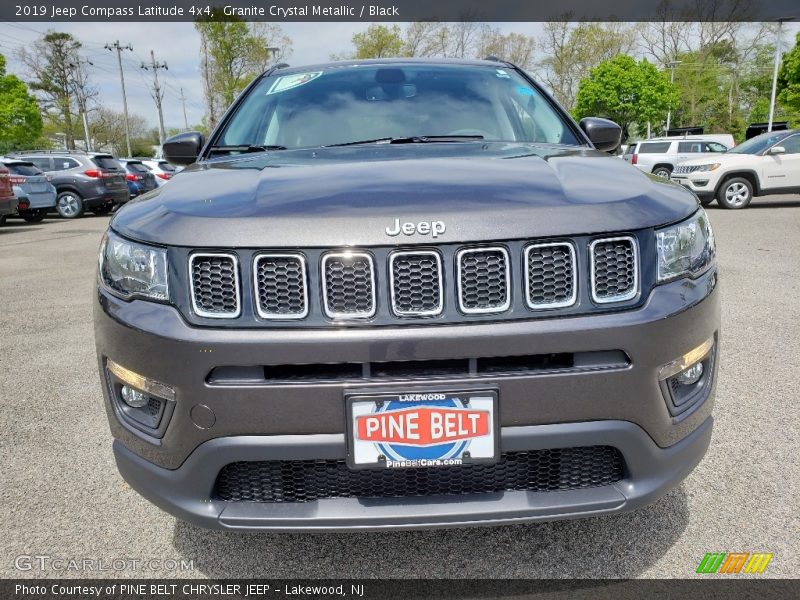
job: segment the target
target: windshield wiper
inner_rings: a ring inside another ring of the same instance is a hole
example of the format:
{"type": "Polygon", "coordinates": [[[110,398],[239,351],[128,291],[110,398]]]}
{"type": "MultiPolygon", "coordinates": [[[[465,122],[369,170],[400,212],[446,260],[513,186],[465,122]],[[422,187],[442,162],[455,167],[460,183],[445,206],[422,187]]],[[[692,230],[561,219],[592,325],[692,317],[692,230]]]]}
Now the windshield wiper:
{"type": "Polygon", "coordinates": [[[276,150],[286,150],[286,146],[274,145],[220,145],[216,146],[212,146],[210,150],[212,152],[226,152],[231,153],[235,152],[242,153],[247,153],[262,152],[276,150]]]}
{"type": "Polygon", "coordinates": [[[422,143],[445,142],[456,142],[480,140],[485,138],[481,135],[429,135],[425,136],[388,137],[340,143],[323,146],[324,147],[337,147],[357,145],[376,144],[384,143],[389,144],[403,144],[422,143]]]}

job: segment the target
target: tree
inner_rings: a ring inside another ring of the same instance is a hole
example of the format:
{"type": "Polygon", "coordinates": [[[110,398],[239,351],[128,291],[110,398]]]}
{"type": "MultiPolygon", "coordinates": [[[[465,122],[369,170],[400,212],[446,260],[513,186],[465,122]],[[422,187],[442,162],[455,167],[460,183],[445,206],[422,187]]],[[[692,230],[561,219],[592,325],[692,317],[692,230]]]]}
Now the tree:
{"type": "Polygon", "coordinates": [[[532,37],[513,32],[503,35],[498,29],[488,28],[481,34],[479,45],[479,57],[484,58],[492,56],[508,61],[524,69],[531,69],[534,63],[535,41],[532,37]]]}
{"type": "Polygon", "coordinates": [[[634,28],[620,23],[599,23],[571,22],[572,14],[565,14],[561,20],[545,23],[544,28],[545,32],[539,47],[545,57],[537,65],[537,74],[559,102],[568,109],[573,108],[578,84],[595,66],[620,54],[627,54],[633,51],[637,36],[634,28]]]}
{"type": "Polygon", "coordinates": [[[396,24],[389,27],[384,25],[372,23],[366,31],[357,33],[352,36],[352,42],[355,49],[352,58],[358,59],[375,58],[398,57],[403,55],[405,46],[400,27],[396,24]]]}
{"type": "Polygon", "coordinates": [[[52,31],[48,31],[41,39],[33,43],[30,49],[23,47],[17,50],[17,56],[25,65],[33,77],[29,84],[31,89],[38,93],[49,119],[58,123],[66,135],[67,148],[74,149],[75,131],[75,124],[72,93],[73,89],[72,72],[73,66],[79,62],[78,51],[82,45],[71,34],[52,31]]]}
{"type": "MultiPolygon", "coordinates": [[[[100,107],[90,113],[90,120],[89,124],[94,142],[95,149],[111,152],[118,156],[125,156],[127,152],[126,138],[123,113],[104,107],[100,107]]],[[[134,114],[129,114],[129,125],[132,150],[132,154],[135,156],[143,152],[147,154],[151,153],[150,146],[158,143],[158,136],[149,128],[146,120],[141,116],[134,114]]]]}
{"type": "Polygon", "coordinates": [[[623,128],[623,135],[627,137],[630,126],[634,124],[659,123],[666,118],[667,111],[677,102],[677,93],[666,74],[644,59],[638,62],[628,55],[620,55],[610,60],[607,60],[591,70],[589,77],[581,80],[576,98],[574,116],[579,119],[588,116],[603,116],[615,121],[623,128]]]}
{"type": "Polygon", "coordinates": [[[796,42],[794,48],[784,54],[781,68],[779,72],[778,85],[780,91],[778,97],[783,106],[795,113],[800,114],[800,33],[797,33],[796,42]]]}
{"type": "Polygon", "coordinates": [[[251,80],[263,72],[271,62],[278,61],[292,52],[292,41],[282,31],[278,25],[270,23],[248,23],[242,20],[224,16],[221,12],[217,11],[211,15],[195,22],[195,27],[201,37],[201,68],[208,111],[207,120],[209,127],[215,126],[223,111],[228,107],[251,80]],[[270,46],[279,48],[278,52],[269,51],[270,46]]]}
{"type": "Polygon", "coordinates": [[[38,102],[29,92],[25,83],[17,77],[6,73],[6,58],[0,53],[0,154],[12,150],[24,149],[32,146],[41,136],[43,125],[38,102]]]}

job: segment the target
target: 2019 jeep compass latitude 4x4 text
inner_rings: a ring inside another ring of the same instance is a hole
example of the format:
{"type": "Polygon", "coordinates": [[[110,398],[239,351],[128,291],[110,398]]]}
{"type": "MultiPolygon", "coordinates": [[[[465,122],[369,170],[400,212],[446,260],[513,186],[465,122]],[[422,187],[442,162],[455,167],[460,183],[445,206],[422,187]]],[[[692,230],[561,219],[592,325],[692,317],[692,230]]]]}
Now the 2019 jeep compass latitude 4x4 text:
{"type": "Polygon", "coordinates": [[[115,215],[101,246],[95,321],[98,358],[118,469],[131,486],[163,509],[202,526],[232,529],[325,530],[494,524],[614,513],[639,507],[678,484],[702,458],[710,440],[720,314],[712,231],[694,194],[671,182],[653,178],[603,152],[619,145],[619,127],[603,119],[585,119],[579,126],[525,73],[503,62],[384,60],[272,69],[249,85],[206,142],[199,134],[179,134],[164,145],[168,160],[190,165],[168,185],[129,203],[115,215]]]}

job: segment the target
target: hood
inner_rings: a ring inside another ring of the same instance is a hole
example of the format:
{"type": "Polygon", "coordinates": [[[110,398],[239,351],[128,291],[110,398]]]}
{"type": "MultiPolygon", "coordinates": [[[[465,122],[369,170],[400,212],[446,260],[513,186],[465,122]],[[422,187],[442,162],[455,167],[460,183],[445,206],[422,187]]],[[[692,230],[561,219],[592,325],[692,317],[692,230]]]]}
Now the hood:
{"type": "Polygon", "coordinates": [[[679,185],[645,175],[636,168],[612,156],[586,148],[480,143],[376,145],[261,153],[199,163],[184,170],[164,186],[128,204],[113,218],[112,228],[129,238],[161,244],[198,247],[315,247],[441,243],[530,238],[601,232],[617,232],[669,224],[690,215],[698,206],[694,195],[679,185]],[[415,227],[410,235],[387,236],[397,223],[431,223],[439,221],[436,241],[429,227],[415,227]]]}
{"type": "Polygon", "coordinates": [[[752,167],[754,155],[750,154],[728,153],[706,153],[700,158],[680,161],[679,166],[694,166],[712,163],[720,163],[724,165],[743,164],[748,164],[752,167]]]}

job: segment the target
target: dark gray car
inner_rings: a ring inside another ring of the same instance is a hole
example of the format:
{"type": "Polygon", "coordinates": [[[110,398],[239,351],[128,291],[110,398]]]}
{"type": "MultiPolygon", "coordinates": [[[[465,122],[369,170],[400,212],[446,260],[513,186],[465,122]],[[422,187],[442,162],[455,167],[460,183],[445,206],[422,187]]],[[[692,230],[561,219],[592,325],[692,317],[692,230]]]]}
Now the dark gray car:
{"type": "Polygon", "coordinates": [[[271,69],[245,89],[206,142],[199,134],[180,134],[163,145],[167,161],[190,165],[172,183],[130,203],[115,215],[101,246],[94,321],[98,361],[118,469],[130,485],[161,508],[202,526],[225,529],[323,530],[408,528],[509,523],[617,513],[648,504],[678,484],[700,461],[709,445],[721,321],[713,236],[707,217],[692,192],[649,176],[608,154],[619,145],[620,128],[604,119],[584,119],[578,126],[526,73],[505,62],[383,60],[271,69]]]}
{"type": "Polygon", "coordinates": [[[57,191],[56,211],[64,218],[76,218],[81,216],[85,210],[90,210],[96,214],[108,214],[115,206],[125,204],[130,198],[124,169],[111,154],[95,152],[88,153],[77,151],[32,151],[13,155],[30,162],[49,175],[57,191]]]}

